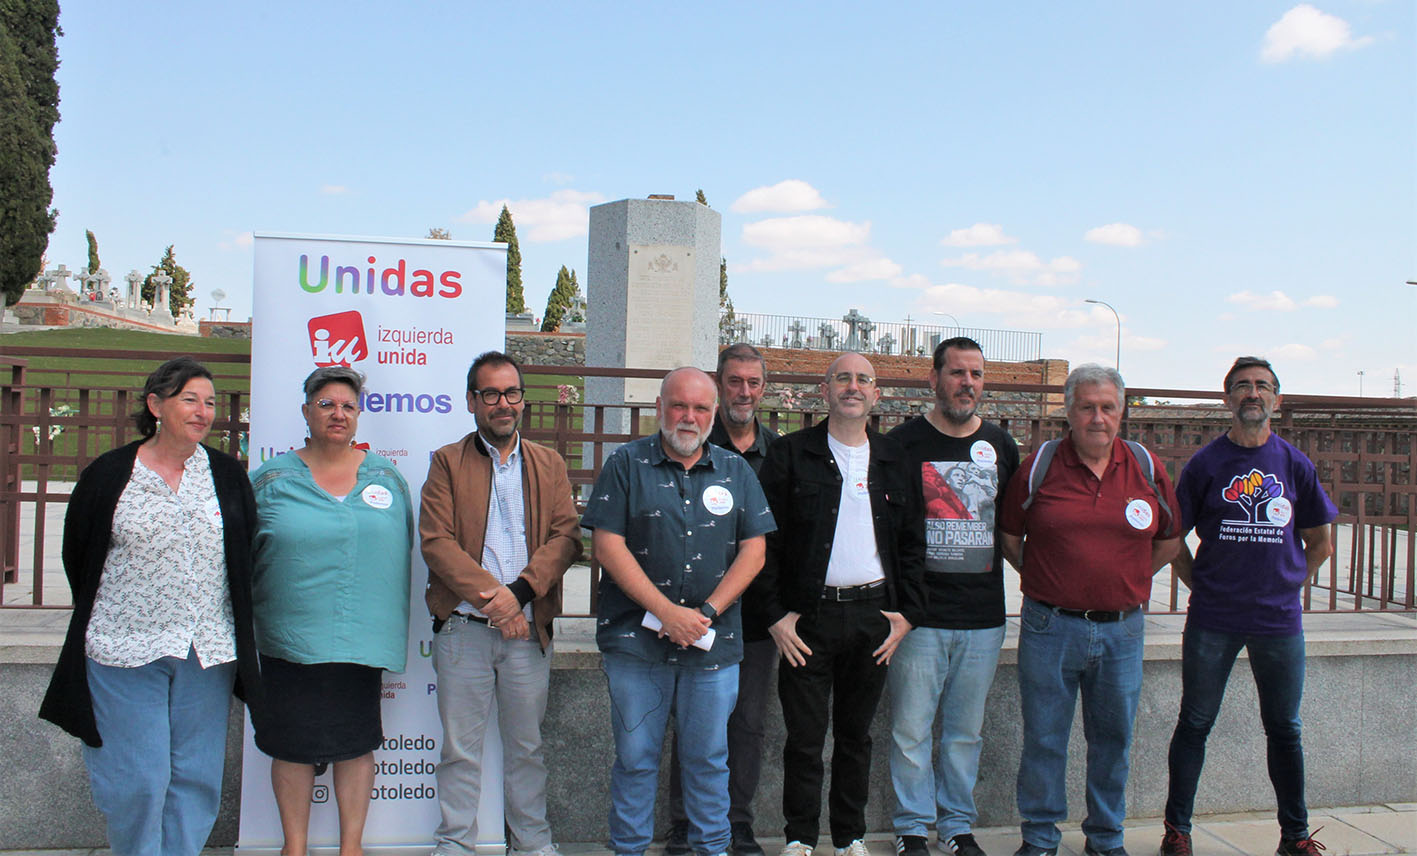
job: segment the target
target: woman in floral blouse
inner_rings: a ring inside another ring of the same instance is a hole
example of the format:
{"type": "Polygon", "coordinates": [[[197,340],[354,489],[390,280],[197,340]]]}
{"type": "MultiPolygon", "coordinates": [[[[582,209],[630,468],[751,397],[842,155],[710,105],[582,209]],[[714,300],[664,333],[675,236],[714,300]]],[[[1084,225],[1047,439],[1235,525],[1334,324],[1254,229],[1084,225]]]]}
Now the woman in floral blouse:
{"type": "Polygon", "coordinates": [[[188,356],[166,361],[148,377],[136,421],[143,439],[101,455],[81,473],[67,508],[62,553],[75,604],[69,630],[39,714],[81,739],[94,800],[106,818],[111,849],[118,854],[197,854],[206,842],[219,808],[230,696],[234,687],[260,692],[251,617],[252,542],[256,520],[253,495],[242,463],[202,444],[215,419],[215,393],[210,371],[188,356]]]}

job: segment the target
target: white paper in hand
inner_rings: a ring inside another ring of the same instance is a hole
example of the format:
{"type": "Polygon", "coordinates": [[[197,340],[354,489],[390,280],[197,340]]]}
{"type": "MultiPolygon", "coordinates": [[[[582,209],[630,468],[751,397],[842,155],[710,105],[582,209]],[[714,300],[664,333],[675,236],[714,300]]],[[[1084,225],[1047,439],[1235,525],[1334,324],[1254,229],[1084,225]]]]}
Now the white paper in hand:
{"type": "MultiPolygon", "coordinates": [[[[711,627],[706,630],[705,634],[693,643],[693,647],[706,651],[710,650],[716,637],[716,631],[711,627]]],[[[646,611],[642,622],[642,626],[658,633],[662,628],[662,623],[652,612],[646,611]]]]}

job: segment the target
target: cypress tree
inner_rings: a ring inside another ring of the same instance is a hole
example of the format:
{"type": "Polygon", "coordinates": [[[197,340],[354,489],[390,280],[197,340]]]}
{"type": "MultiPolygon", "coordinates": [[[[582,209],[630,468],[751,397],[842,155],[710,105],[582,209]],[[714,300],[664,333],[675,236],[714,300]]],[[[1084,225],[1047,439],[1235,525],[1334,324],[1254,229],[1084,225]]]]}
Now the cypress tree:
{"type": "Polygon", "coordinates": [[[52,133],[59,116],[59,94],[55,73],[58,63],[56,38],[59,33],[57,0],[5,0],[0,3],[0,291],[8,305],[16,302],[40,271],[48,237],[54,227],[57,212],[49,207],[53,195],[48,172],[57,154],[52,133]]]}
{"type": "Polygon", "coordinates": [[[524,295],[521,277],[521,258],[514,224],[508,208],[504,204],[495,227],[493,241],[508,243],[506,270],[507,288],[506,313],[521,313],[525,311],[524,295]]]}

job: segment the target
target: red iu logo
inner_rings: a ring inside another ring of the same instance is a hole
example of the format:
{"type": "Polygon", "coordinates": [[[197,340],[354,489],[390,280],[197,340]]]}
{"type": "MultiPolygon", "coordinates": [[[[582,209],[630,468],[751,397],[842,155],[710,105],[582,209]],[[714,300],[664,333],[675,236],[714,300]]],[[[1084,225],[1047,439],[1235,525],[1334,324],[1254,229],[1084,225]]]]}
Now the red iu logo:
{"type": "Polygon", "coordinates": [[[358,311],[348,311],[334,314],[316,317],[309,320],[308,327],[314,364],[319,367],[338,366],[349,366],[353,363],[365,359],[368,355],[367,341],[361,316],[358,311]]]}

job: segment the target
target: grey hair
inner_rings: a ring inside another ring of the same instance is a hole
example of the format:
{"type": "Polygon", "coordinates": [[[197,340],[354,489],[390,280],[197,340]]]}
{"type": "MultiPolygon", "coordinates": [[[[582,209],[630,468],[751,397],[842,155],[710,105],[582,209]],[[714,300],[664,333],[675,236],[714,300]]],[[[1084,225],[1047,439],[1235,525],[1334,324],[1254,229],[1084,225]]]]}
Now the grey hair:
{"type": "Polygon", "coordinates": [[[365,379],[365,375],[351,368],[343,366],[330,366],[316,369],[304,381],[303,388],[307,404],[314,400],[315,395],[329,383],[342,383],[350,387],[357,398],[362,395],[363,386],[365,379]]]}
{"type": "Polygon", "coordinates": [[[1079,366],[1072,370],[1065,381],[1064,394],[1064,408],[1071,411],[1077,387],[1081,385],[1094,384],[1112,384],[1116,390],[1119,408],[1125,407],[1125,384],[1121,375],[1116,369],[1098,364],[1090,363],[1079,366]]]}

